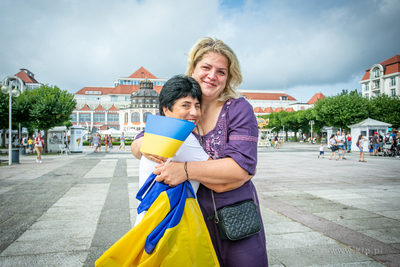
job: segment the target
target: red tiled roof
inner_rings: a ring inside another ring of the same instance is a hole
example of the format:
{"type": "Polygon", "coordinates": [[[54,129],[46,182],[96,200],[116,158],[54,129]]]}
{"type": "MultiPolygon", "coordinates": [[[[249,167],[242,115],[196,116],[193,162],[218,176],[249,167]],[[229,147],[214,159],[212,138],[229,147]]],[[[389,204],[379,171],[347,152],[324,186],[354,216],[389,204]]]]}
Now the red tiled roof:
{"type": "Polygon", "coordinates": [[[113,103],[112,107],[107,111],[119,111],[115,106],[113,103]]]}
{"type": "Polygon", "coordinates": [[[130,74],[129,78],[142,78],[157,79],[157,77],[156,77],[143,67],[140,68],[135,72],[131,75],[130,74]]]}
{"type": "Polygon", "coordinates": [[[123,85],[119,84],[111,91],[107,94],[116,94],[125,95],[129,95],[133,92],[135,92],[139,90],[140,89],[140,85],[123,85]]]}
{"type": "Polygon", "coordinates": [[[281,100],[280,97],[283,96],[287,96],[288,100],[291,101],[297,101],[295,98],[287,94],[283,93],[251,93],[241,92],[239,93],[247,98],[245,99],[258,100],[275,100],[279,101],[281,100]]]}
{"type": "Polygon", "coordinates": [[[14,75],[19,78],[24,82],[27,83],[40,83],[37,80],[32,77],[28,76],[25,72],[26,71],[21,70],[21,71],[14,75]]]}
{"type": "Polygon", "coordinates": [[[254,107],[254,113],[264,113],[264,112],[260,107],[256,107],[255,109],[254,107]]]}
{"type": "Polygon", "coordinates": [[[294,112],[294,109],[290,107],[291,108],[286,108],[285,111],[288,112],[294,112]]]}
{"type": "MultiPolygon", "coordinates": [[[[385,71],[384,75],[400,72],[400,55],[396,55],[378,64],[385,66],[385,71]]],[[[368,68],[361,81],[366,80],[370,78],[370,69],[372,68],[368,68]]]]}
{"type": "Polygon", "coordinates": [[[313,104],[319,99],[325,98],[325,96],[321,93],[317,93],[306,103],[310,105],[313,104]]]}
{"type": "Polygon", "coordinates": [[[275,109],[275,112],[279,112],[285,110],[281,107],[279,107],[275,109]]]}
{"type": "Polygon", "coordinates": [[[99,104],[97,108],[93,110],[96,111],[105,111],[105,109],[99,104]]]}
{"type": "Polygon", "coordinates": [[[273,113],[274,111],[272,107],[267,107],[269,108],[265,108],[264,112],[267,113],[273,113]]]}
{"type": "Polygon", "coordinates": [[[86,103],[80,110],[81,111],[91,111],[91,110],[86,103]]]}
{"type": "Polygon", "coordinates": [[[113,87],[84,87],[75,94],[81,94],[85,95],[86,93],[84,92],[89,91],[100,91],[101,93],[101,95],[107,95],[115,88],[113,87]]]}

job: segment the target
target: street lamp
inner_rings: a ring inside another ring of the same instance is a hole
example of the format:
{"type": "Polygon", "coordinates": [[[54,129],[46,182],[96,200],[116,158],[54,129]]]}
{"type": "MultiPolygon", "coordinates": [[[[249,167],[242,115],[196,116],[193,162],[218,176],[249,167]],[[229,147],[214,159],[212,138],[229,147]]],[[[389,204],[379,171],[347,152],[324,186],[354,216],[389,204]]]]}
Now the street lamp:
{"type": "Polygon", "coordinates": [[[11,141],[12,133],[12,96],[17,97],[20,95],[21,91],[23,91],[23,83],[21,79],[15,76],[9,76],[5,78],[4,78],[2,83],[1,92],[5,94],[9,94],[9,139],[8,137],[9,145],[9,165],[13,164],[12,163],[12,145],[11,141]]]}
{"type": "Polygon", "coordinates": [[[311,124],[311,140],[310,138],[311,141],[311,145],[313,142],[313,130],[314,120],[310,120],[309,123],[310,126],[311,124]]]}

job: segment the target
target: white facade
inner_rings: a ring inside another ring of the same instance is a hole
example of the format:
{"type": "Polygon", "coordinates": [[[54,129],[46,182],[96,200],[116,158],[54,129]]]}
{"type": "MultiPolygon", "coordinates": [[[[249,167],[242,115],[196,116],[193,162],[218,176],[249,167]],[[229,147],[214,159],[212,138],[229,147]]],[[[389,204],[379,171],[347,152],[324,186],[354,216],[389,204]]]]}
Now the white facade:
{"type": "Polygon", "coordinates": [[[399,60],[400,56],[395,56],[379,64],[374,65],[368,70],[363,79],[360,83],[362,84],[362,96],[369,98],[380,95],[385,94],[392,97],[397,96],[400,92],[400,66],[400,62],[399,60]]]}

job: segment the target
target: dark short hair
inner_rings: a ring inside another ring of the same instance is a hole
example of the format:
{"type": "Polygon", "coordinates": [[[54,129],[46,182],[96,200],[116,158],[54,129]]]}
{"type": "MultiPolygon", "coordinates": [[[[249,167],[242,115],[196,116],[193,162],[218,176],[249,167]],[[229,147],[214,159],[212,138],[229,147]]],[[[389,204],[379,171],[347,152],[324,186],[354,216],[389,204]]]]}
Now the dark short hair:
{"type": "Polygon", "coordinates": [[[172,111],[174,105],[177,100],[185,97],[190,96],[195,99],[197,99],[201,104],[201,95],[202,97],[201,89],[198,83],[191,77],[186,76],[182,75],[176,75],[171,78],[166,82],[162,88],[159,98],[159,109],[160,115],[165,116],[163,109],[165,107],[172,111]]]}

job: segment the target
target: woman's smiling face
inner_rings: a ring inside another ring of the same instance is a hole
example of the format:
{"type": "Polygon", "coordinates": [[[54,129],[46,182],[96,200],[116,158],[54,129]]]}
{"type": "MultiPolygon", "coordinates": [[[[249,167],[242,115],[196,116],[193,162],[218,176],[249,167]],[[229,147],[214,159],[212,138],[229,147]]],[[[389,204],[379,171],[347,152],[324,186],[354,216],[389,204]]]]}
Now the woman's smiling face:
{"type": "Polygon", "coordinates": [[[165,116],[170,117],[176,118],[193,122],[195,124],[196,124],[201,115],[200,108],[200,103],[197,99],[190,96],[189,96],[178,99],[173,106],[171,111],[166,107],[163,108],[163,113],[164,111],[165,116]]]}
{"type": "Polygon", "coordinates": [[[218,99],[222,91],[225,89],[228,76],[228,62],[227,58],[223,55],[218,53],[210,52],[205,54],[202,59],[198,62],[193,71],[192,76],[199,84],[201,88],[202,94],[204,99],[213,100],[218,99]]]}

